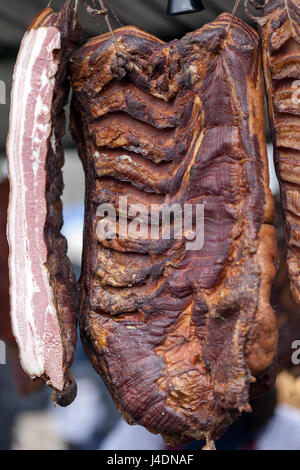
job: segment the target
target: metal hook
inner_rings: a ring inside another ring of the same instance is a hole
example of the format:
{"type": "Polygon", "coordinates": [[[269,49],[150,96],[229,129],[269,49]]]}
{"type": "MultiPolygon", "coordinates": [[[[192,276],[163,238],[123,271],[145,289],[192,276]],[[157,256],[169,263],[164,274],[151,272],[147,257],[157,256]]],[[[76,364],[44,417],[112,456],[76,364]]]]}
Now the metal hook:
{"type": "Polygon", "coordinates": [[[201,0],[169,0],[168,3],[167,11],[167,15],[172,16],[182,14],[190,13],[200,11],[204,9],[203,5],[201,0]]]}

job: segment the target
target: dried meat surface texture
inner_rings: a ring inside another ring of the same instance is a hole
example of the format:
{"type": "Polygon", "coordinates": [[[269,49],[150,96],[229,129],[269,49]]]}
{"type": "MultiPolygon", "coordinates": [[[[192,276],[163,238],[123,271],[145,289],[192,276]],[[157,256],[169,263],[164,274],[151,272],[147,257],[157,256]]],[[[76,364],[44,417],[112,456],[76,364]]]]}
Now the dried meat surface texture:
{"type": "Polygon", "coordinates": [[[154,433],[161,433],[168,443],[206,438],[210,447],[211,440],[218,438],[242,411],[250,411],[249,399],[272,386],[272,366],[277,343],[276,322],[269,301],[271,283],[275,274],[276,250],[273,222],[273,201],[268,185],[268,178],[261,64],[258,36],[248,25],[224,13],[214,21],[178,40],[166,43],[133,26],[117,29],[113,39],[109,33],[91,39],[71,57],[71,77],[73,90],[71,129],[78,146],[86,177],[85,217],[83,263],[80,285],[80,313],[81,333],[85,348],[95,368],[103,377],[117,405],[129,423],[138,423],[154,433]],[[141,204],[149,209],[156,204],[204,204],[204,245],[201,250],[186,250],[186,238],[155,239],[121,236],[119,227],[115,238],[101,238],[97,229],[100,218],[98,208],[103,204],[114,204],[121,219],[124,215],[118,204],[120,196],[127,197],[128,205],[141,204]]]}
{"type": "Polygon", "coordinates": [[[261,17],[259,20],[262,43],[264,74],[268,98],[268,105],[274,148],[274,156],[277,173],[280,182],[282,203],[284,208],[287,245],[287,262],[291,288],[295,301],[300,304],[300,0],[267,0],[261,17]]]}

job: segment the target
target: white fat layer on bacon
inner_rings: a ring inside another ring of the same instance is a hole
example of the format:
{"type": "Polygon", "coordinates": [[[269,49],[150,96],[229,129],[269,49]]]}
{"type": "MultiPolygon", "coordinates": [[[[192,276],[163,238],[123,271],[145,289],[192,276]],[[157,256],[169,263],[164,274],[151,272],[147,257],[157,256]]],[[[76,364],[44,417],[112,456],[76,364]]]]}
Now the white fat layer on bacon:
{"type": "Polygon", "coordinates": [[[55,389],[62,390],[64,385],[63,362],[63,346],[49,278],[45,265],[47,258],[47,249],[44,238],[44,229],[47,211],[45,195],[46,191],[46,176],[45,165],[49,142],[54,146],[51,122],[51,108],[58,64],[54,56],[54,51],[61,48],[61,34],[56,27],[41,27],[27,32],[23,39],[14,72],[11,105],[9,135],[7,146],[11,194],[8,216],[8,239],[10,247],[10,291],[11,313],[13,331],[19,347],[21,363],[26,372],[33,377],[39,377],[46,373],[55,389]]]}

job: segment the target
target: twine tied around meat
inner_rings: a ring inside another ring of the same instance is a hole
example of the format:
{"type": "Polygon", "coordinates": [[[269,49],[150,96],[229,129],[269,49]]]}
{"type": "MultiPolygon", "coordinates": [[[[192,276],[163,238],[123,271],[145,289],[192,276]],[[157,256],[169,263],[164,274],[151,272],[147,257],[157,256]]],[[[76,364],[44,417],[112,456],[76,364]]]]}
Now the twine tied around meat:
{"type": "Polygon", "coordinates": [[[78,10],[79,4],[79,0],[75,0],[74,13],[74,15],[76,15],[78,10]]]}
{"type": "Polygon", "coordinates": [[[228,27],[226,36],[227,36],[230,29],[231,28],[234,17],[236,14],[242,0],[236,0],[232,11],[231,14],[231,19],[228,27]]]}
{"type": "MultiPolygon", "coordinates": [[[[104,5],[104,0],[98,0],[99,6],[101,8],[97,8],[97,5],[96,0],[92,0],[93,4],[93,7],[89,6],[86,0],[83,0],[86,10],[92,17],[97,25],[97,26],[100,30],[100,26],[98,23],[97,19],[99,16],[103,16],[107,25],[109,32],[111,33],[112,39],[116,48],[117,48],[117,44],[116,37],[115,37],[113,29],[110,22],[109,15],[111,13],[119,24],[121,26],[123,26],[119,19],[117,15],[111,6],[110,4],[108,8],[104,5]]],[[[80,0],[76,0],[77,3],[80,0]]]]}

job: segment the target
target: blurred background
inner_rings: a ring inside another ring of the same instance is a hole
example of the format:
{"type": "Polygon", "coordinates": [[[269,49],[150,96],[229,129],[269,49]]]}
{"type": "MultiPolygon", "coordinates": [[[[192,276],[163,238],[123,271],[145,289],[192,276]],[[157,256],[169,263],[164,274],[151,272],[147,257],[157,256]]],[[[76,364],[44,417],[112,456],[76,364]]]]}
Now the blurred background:
{"type": "MultiPolygon", "coordinates": [[[[101,379],[94,371],[79,343],[73,370],[78,386],[78,398],[66,409],[53,406],[50,392],[38,382],[31,382],[19,366],[18,353],[10,330],[8,297],[7,246],[5,232],[8,191],[5,145],[7,133],[13,68],[22,36],[34,17],[48,4],[48,0],[1,0],[0,7],[0,317],[0,339],[6,344],[6,364],[0,364],[0,449],[158,449],[164,449],[165,445],[160,437],[151,434],[139,426],[128,426],[116,410],[101,379]]],[[[290,294],[284,257],[284,235],[282,231],[282,215],[279,203],[279,190],[272,159],[269,129],[267,123],[266,128],[270,166],[270,186],[276,200],[277,210],[277,224],[281,264],[273,289],[272,302],[277,314],[280,336],[278,359],[278,378],[275,390],[253,402],[253,413],[241,417],[217,444],[218,449],[300,449],[300,375],[300,365],[292,364],[293,342],[300,339],[300,309],[294,303],[290,294]]],[[[203,9],[193,13],[167,16],[168,0],[106,0],[106,6],[112,9],[111,22],[114,27],[118,27],[116,16],[123,25],[134,24],[168,41],[200,27],[224,11],[233,11],[234,0],[202,0],[203,9]]],[[[64,233],[68,240],[69,252],[77,277],[80,273],[82,238],[84,186],[83,171],[74,145],[69,134],[64,137],[66,163],[64,169],[65,190],[63,198],[64,208],[64,233]]],[[[83,40],[106,31],[105,23],[101,19],[96,25],[87,13],[81,2],[78,15],[84,28],[83,40]]],[[[185,8],[188,0],[175,0],[168,8],[185,8]]],[[[200,449],[203,443],[195,442],[182,448],[200,449]]],[[[52,7],[58,10],[63,4],[63,0],[53,0],[52,7]]],[[[201,1],[190,0],[200,10],[201,1]]],[[[242,5],[237,14],[245,19],[242,5]]]]}

